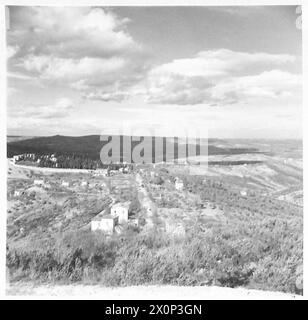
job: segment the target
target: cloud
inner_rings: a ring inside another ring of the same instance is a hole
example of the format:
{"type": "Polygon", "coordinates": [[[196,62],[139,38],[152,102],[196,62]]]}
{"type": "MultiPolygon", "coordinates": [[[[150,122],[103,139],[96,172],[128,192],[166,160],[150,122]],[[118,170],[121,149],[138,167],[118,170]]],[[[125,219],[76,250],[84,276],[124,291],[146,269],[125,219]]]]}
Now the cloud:
{"type": "Polygon", "coordinates": [[[30,76],[26,74],[19,72],[9,72],[11,71],[7,72],[7,77],[9,78],[23,80],[30,80],[32,81],[36,79],[32,76],[30,76]]]}
{"type": "Polygon", "coordinates": [[[253,71],[275,65],[282,65],[286,63],[295,61],[295,57],[287,54],[250,53],[233,51],[226,49],[218,49],[220,50],[203,51],[199,53],[194,57],[189,59],[177,59],[170,63],[164,64],[155,68],[151,72],[152,75],[167,75],[174,74],[192,77],[197,76],[208,77],[213,77],[213,78],[225,76],[233,72],[242,72],[246,70],[253,71]]]}
{"type": "Polygon", "coordinates": [[[54,103],[56,104],[50,105],[40,105],[20,106],[13,108],[9,108],[9,114],[10,118],[27,119],[27,118],[38,119],[66,118],[70,115],[74,108],[73,102],[67,98],[61,98],[54,103]]]}
{"type": "Polygon", "coordinates": [[[246,76],[224,80],[211,89],[212,98],[222,101],[228,98],[228,96],[233,95],[236,100],[246,101],[252,99],[254,100],[259,99],[283,100],[294,97],[295,98],[301,96],[301,76],[284,71],[278,70],[273,70],[269,71],[266,71],[258,75],[246,76]]]}
{"type": "Polygon", "coordinates": [[[153,104],[186,105],[195,105],[202,104],[213,106],[246,103],[251,100],[271,99],[277,101],[296,98],[300,92],[300,77],[287,71],[287,67],[295,62],[295,57],[288,54],[274,54],[259,52],[241,52],[224,49],[202,51],[193,56],[175,60],[150,68],[142,48],[127,31],[128,19],[117,16],[111,9],[91,7],[60,8],[54,7],[11,7],[11,27],[8,33],[8,68],[11,87],[17,82],[28,81],[41,88],[59,87],[63,90],[75,90],[85,99],[107,102],[112,101],[120,102],[141,95],[145,101],[153,104]]]}
{"type": "Polygon", "coordinates": [[[138,46],[131,37],[124,29],[127,19],[121,19],[115,15],[112,11],[101,8],[81,7],[11,7],[11,26],[8,40],[9,44],[18,42],[23,55],[30,54],[41,55],[56,54],[63,57],[78,58],[86,56],[96,57],[109,56],[116,53],[122,53],[129,50],[137,50],[138,46]]]}
{"type": "Polygon", "coordinates": [[[23,59],[21,65],[28,71],[32,72],[37,75],[42,79],[58,81],[80,81],[80,79],[86,79],[89,77],[104,79],[109,75],[119,71],[125,67],[126,62],[124,59],[116,57],[107,59],[93,58],[86,57],[79,59],[66,59],[49,56],[37,56],[31,55],[23,59]]]}
{"type": "Polygon", "coordinates": [[[114,84],[120,91],[124,91],[132,85],[138,82],[143,75],[145,66],[142,48],[129,34],[126,30],[128,19],[118,17],[110,10],[101,8],[81,7],[68,8],[46,7],[13,7],[11,11],[11,27],[8,33],[8,49],[12,57],[8,65],[8,69],[11,74],[19,74],[24,75],[24,79],[31,77],[39,80],[42,86],[58,85],[80,91],[83,96],[90,99],[96,99],[107,101],[106,96],[117,101],[124,95],[114,93],[114,84]],[[18,53],[12,50],[17,44],[19,48],[18,53]]]}
{"type": "Polygon", "coordinates": [[[300,76],[274,68],[278,66],[282,67],[287,64],[295,61],[295,57],[285,54],[251,53],[239,52],[223,49],[211,51],[205,51],[198,53],[195,57],[188,59],[178,59],[166,64],[155,67],[148,74],[145,92],[148,103],[165,104],[192,105],[204,103],[210,105],[223,105],[244,102],[249,98],[261,97],[280,98],[292,93],[300,87],[300,76]]]}
{"type": "Polygon", "coordinates": [[[105,101],[105,102],[109,101],[113,101],[120,102],[130,97],[130,93],[126,92],[122,92],[114,90],[114,92],[102,92],[98,91],[96,92],[92,92],[88,93],[83,96],[85,99],[94,100],[105,101]]]}

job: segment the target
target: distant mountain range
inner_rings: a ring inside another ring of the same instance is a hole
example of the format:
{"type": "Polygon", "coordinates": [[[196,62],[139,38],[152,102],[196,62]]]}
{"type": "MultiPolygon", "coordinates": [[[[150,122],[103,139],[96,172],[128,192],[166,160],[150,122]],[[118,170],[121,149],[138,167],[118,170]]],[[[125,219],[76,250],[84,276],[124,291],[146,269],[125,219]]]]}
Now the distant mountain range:
{"type": "MultiPolygon", "coordinates": [[[[70,136],[54,135],[56,136],[37,137],[7,136],[7,157],[11,157],[14,155],[26,153],[46,154],[50,153],[61,154],[68,154],[85,155],[92,159],[99,159],[101,148],[108,142],[100,141],[100,135],[91,135],[76,137],[70,136]]],[[[210,139],[207,141],[202,141],[199,143],[203,145],[208,143],[208,155],[220,155],[225,154],[225,155],[249,153],[259,153],[258,149],[254,148],[229,148],[214,146],[223,140],[214,139],[210,139]]],[[[166,145],[170,143],[171,138],[166,138],[166,145]]],[[[138,142],[134,143],[138,145],[138,142]]]]}

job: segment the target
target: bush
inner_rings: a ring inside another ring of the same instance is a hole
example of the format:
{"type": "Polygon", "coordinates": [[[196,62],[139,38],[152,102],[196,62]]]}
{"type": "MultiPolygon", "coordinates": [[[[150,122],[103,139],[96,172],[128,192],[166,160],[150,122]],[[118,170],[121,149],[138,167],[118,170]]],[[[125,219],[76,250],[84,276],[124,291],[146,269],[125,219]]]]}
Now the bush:
{"type": "Polygon", "coordinates": [[[258,289],[302,293],[302,237],[297,230],[298,224],[289,220],[270,218],[266,218],[259,222],[242,219],[233,225],[211,225],[210,231],[201,229],[198,224],[184,237],[176,239],[169,237],[166,233],[154,230],[146,233],[126,230],[119,236],[107,238],[100,233],[92,233],[88,231],[82,231],[64,234],[54,245],[45,246],[44,250],[38,245],[23,249],[7,250],[7,267],[9,268],[12,281],[32,279],[43,281],[64,281],[68,282],[85,281],[104,284],[110,286],[118,286],[153,284],[199,285],[215,285],[233,287],[241,286],[258,289]]]}

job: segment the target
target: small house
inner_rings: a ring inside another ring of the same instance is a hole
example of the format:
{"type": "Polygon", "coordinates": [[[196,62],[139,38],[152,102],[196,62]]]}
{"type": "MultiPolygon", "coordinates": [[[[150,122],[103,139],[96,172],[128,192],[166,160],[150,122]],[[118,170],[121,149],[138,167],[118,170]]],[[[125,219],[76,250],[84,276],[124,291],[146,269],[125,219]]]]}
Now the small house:
{"type": "Polygon", "coordinates": [[[176,190],[180,190],[179,191],[183,190],[184,186],[184,184],[182,180],[178,178],[176,178],[175,181],[175,186],[176,190]]]}
{"type": "Polygon", "coordinates": [[[36,180],[38,179],[34,180],[33,184],[34,182],[34,185],[40,185],[40,186],[44,185],[44,180],[36,180]]]}
{"type": "Polygon", "coordinates": [[[12,159],[12,160],[14,164],[20,160],[20,155],[14,155],[12,159]]]}
{"type": "Polygon", "coordinates": [[[104,232],[107,234],[113,234],[115,230],[115,226],[117,225],[118,221],[118,217],[115,217],[111,215],[105,215],[105,211],[103,211],[93,218],[91,222],[91,231],[95,231],[99,230],[104,232]]]}
{"type": "Polygon", "coordinates": [[[127,222],[128,220],[129,210],[130,206],[130,202],[126,202],[122,203],[117,203],[112,206],[110,212],[111,215],[119,218],[119,223],[127,222]]]}
{"type": "Polygon", "coordinates": [[[93,174],[93,176],[106,176],[107,172],[107,170],[103,169],[96,169],[93,174]]]}
{"type": "Polygon", "coordinates": [[[70,185],[71,184],[67,181],[62,181],[62,184],[60,184],[64,187],[69,187],[70,185]]]}
{"type": "Polygon", "coordinates": [[[19,190],[15,190],[14,192],[14,196],[17,197],[21,195],[23,193],[19,190]]]}

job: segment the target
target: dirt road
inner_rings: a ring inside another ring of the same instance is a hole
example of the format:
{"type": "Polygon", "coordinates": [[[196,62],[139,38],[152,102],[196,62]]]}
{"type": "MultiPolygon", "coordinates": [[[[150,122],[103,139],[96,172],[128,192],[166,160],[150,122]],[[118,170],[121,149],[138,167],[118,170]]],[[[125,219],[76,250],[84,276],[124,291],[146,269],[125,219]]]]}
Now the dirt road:
{"type": "Polygon", "coordinates": [[[20,169],[37,171],[41,173],[84,173],[88,174],[92,172],[94,170],[82,169],[77,169],[59,168],[39,167],[34,166],[30,166],[14,164],[11,160],[12,159],[8,159],[8,166],[9,168],[13,168],[20,169]]]}
{"type": "Polygon", "coordinates": [[[146,215],[147,226],[149,227],[153,226],[153,219],[157,214],[157,208],[155,203],[151,200],[147,191],[143,183],[143,179],[139,173],[137,173],[136,176],[136,180],[138,193],[138,197],[141,207],[145,209],[146,215]]]}
{"type": "Polygon", "coordinates": [[[278,292],[263,291],[257,290],[250,290],[242,288],[238,288],[208,287],[204,286],[200,287],[180,286],[141,286],[121,287],[113,288],[96,285],[44,285],[35,286],[22,283],[18,283],[7,287],[6,294],[12,296],[31,296],[45,299],[49,296],[54,297],[61,296],[68,298],[75,298],[107,299],[111,300],[115,299],[127,299],[128,296],[131,299],[187,299],[198,300],[203,299],[207,300],[214,299],[242,299],[246,300],[253,299],[277,299],[281,300],[294,299],[302,299],[302,296],[295,295],[278,292]]]}

